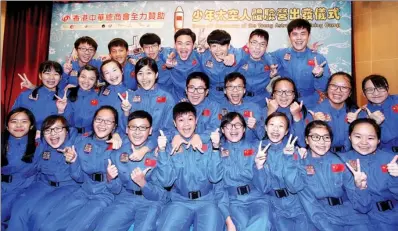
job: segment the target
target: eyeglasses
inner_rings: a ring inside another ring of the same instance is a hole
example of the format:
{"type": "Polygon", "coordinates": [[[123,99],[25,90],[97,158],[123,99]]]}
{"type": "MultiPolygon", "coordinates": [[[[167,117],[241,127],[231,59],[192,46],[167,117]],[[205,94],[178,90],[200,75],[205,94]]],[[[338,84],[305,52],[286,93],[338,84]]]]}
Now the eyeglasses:
{"type": "Polygon", "coordinates": [[[377,87],[375,88],[368,88],[364,89],[365,94],[373,94],[375,91],[376,90],[379,92],[385,92],[387,91],[387,87],[377,87]]]}
{"type": "Polygon", "coordinates": [[[137,131],[137,129],[140,131],[145,131],[150,127],[140,126],[128,126],[129,130],[132,131],[137,131]]]}
{"type": "Polygon", "coordinates": [[[250,41],[250,45],[255,47],[259,46],[261,48],[266,48],[267,47],[267,43],[259,43],[256,41],[250,41]]]}
{"type": "Polygon", "coordinates": [[[335,91],[338,89],[342,92],[344,93],[348,93],[351,89],[352,88],[344,86],[340,86],[333,84],[329,84],[329,89],[335,91]]]}
{"type": "Polygon", "coordinates": [[[155,45],[143,45],[143,48],[146,49],[155,49],[159,47],[159,45],[157,44],[153,44],[155,45]]]}
{"type": "Polygon", "coordinates": [[[93,48],[83,48],[79,47],[78,50],[82,51],[84,53],[88,51],[90,53],[96,52],[95,51],[95,49],[93,48]]]}
{"type": "Polygon", "coordinates": [[[242,91],[244,88],[244,86],[226,86],[226,90],[231,91],[242,91]]]}
{"type": "Polygon", "coordinates": [[[49,128],[44,130],[44,134],[47,135],[51,134],[53,130],[55,133],[56,134],[57,134],[61,132],[65,127],[56,127],[54,128],[49,128]]]}
{"type": "Polygon", "coordinates": [[[234,124],[229,123],[225,125],[224,124],[224,128],[229,129],[227,130],[232,130],[233,128],[238,129],[242,128],[243,126],[243,124],[242,123],[238,123],[234,124]]]}
{"type": "Polygon", "coordinates": [[[322,136],[315,134],[309,135],[309,137],[314,141],[320,141],[321,137],[324,141],[325,142],[331,142],[331,138],[330,135],[326,135],[322,136]]]}
{"type": "Polygon", "coordinates": [[[103,122],[107,125],[111,125],[116,121],[105,120],[100,118],[96,118],[95,117],[94,122],[99,124],[103,122]]]}
{"type": "Polygon", "coordinates": [[[187,91],[191,93],[195,93],[193,92],[197,91],[197,93],[202,94],[205,92],[206,88],[201,87],[197,88],[195,88],[195,87],[191,85],[187,87],[187,91]]]}
{"type": "Polygon", "coordinates": [[[294,92],[293,90],[283,90],[285,91],[279,90],[275,90],[274,93],[275,94],[279,96],[282,96],[284,94],[287,96],[291,96],[295,93],[294,92]]]}

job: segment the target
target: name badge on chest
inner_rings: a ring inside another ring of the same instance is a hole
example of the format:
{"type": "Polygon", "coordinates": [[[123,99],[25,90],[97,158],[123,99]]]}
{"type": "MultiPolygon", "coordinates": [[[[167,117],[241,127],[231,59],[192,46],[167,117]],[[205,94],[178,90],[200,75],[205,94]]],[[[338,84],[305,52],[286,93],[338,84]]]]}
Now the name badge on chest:
{"type": "Polygon", "coordinates": [[[110,93],[110,89],[106,88],[103,92],[102,94],[106,96],[108,96],[110,93]]]}
{"type": "Polygon", "coordinates": [[[127,163],[129,160],[129,155],[126,153],[122,153],[120,156],[120,162],[125,163],[127,163]]]}
{"type": "Polygon", "coordinates": [[[291,54],[290,53],[286,53],[284,56],[284,60],[289,61],[291,58],[291,54]]]}
{"type": "Polygon", "coordinates": [[[86,144],[84,147],[84,152],[87,153],[91,153],[92,149],[92,145],[90,144],[86,144]]]}
{"type": "Polygon", "coordinates": [[[44,160],[49,160],[50,158],[51,153],[48,151],[44,151],[42,154],[43,161],[44,160]]]}
{"type": "Polygon", "coordinates": [[[307,175],[314,175],[315,174],[315,170],[313,165],[307,165],[306,168],[307,175]]]}

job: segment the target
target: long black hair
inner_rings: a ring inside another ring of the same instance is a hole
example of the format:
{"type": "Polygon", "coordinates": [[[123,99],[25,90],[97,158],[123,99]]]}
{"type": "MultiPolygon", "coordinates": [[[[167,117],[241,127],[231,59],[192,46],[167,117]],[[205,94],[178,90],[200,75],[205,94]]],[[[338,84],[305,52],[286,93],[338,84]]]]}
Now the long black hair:
{"type": "MultiPolygon", "coordinates": [[[[63,70],[61,65],[57,62],[49,60],[42,62],[39,67],[39,73],[41,74],[45,72],[49,72],[52,70],[53,70],[59,74],[62,79],[63,70]]],[[[35,88],[31,93],[32,97],[36,98],[38,93],[38,91],[42,86],[43,88],[43,84],[41,84],[41,85],[35,88]]],[[[58,95],[58,84],[56,88],[55,94],[58,95]]],[[[57,99],[54,95],[53,100],[57,100],[57,99]]]]}
{"type": "MultiPolygon", "coordinates": [[[[99,78],[99,72],[97,68],[89,64],[87,64],[81,68],[78,73],[79,78],[83,70],[92,71],[94,71],[96,78],[95,83],[93,87],[94,89],[99,78]]],[[[69,93],[68,97],[71,102],[75,102],[78,98],[78,91],[80,87],[79,85],[77,86],[69,89],[69,93]]]]}
{"type": "MultiPolygon", "coordinates": [[[[17,113],[25,113],[28,117],[31,124],[27,135],[28,137],[28,141],[26,147],[25,153],[21,159],[24,162],[28,163],[32,163],[32,160],[36,149],[35,140],[36,133],[35,118],[33,114],[30,110],[27,109],[22,107],[18,107],[9,112],[6,118],[5,122],[5,126],[8,127],[8,124],[12,116],[16,114],[17,113]]],[[[8,153],[8,142],[10,135],[10,133],[7,128],[3,133],[2,139],[1,156],[1,166],[7,166],[8,164],[7,151],[8,153]]]]}
{"type": "Polygon", "coordinates": [[[335,76],[342,76],[348,79],[351,86],[350,94],[346,100],[345,101],[346,108],[346,112],[351,112],[349,111],[357,110],[358,108],[355,95],[355,84],[354,80],[352,76],[345,72],[337,72],[333,74],[332,74],[327,83],[327,90],[325,91],[328,91],[330,83],[335,76]]]}

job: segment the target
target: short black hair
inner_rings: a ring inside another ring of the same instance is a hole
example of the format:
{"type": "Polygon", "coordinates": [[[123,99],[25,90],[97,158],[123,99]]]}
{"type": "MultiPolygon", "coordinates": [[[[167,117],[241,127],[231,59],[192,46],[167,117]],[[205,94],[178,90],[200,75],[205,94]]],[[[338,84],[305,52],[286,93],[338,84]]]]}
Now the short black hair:
{"type": "MultiPolygon", "coordinates": [[[[58,121],[62,123],[68,133],[69,131],[69,124],[67,120],[63,116],[59,115],[51,115],[47,117],[46,117],[42,124],[41,129],[41,134],[44,134],[45,130],[46,130],[52,126],[58,121]]],[[[41,138],[42,140],[44,136],[41,136],[41,138]]]]}
{"type": "MultiPolygon", "coordinates": [[[[80,69],[78,73],[78,78],[80,78],[80,76],[83,70],[92,71],[94,71],[96,78],[95,84],[94,84],[93,88],[97,87],[96,86],[96,84],[99,78],[99,72],[97,68],[96,67],[89,64],[87,64],[80,68],[80,69]]],[[[80,87],[78,84],[78,86],[71,88],[69,88],[69,92],[68,97],[71,102],[75,102],[78,98],[78,92],[80,87]]]]}
{"type": "Polygon", "coordinates": [[[191,29],[187,28],[184,28],[179,30],[175,33],[174,37],[174,41],[176,42],[178,37],[182,35],[186,35],[191,37],[193,43],[197,42],[196,41],[196,35],[191,29]]]}
{"type": "Polygon", "coordinates": [[[245,120],[243,116],[240,113],[236,112],[229,112],[223,116],[221,120],[220,128],[222,128],[227,124],[231,123],[235,118],[239,118],[240,121],[245,129],[246,129],[247,125],[245,120]]]}
{"type": "Polygon", "coordinates": [[[117,46],[124,47],[128,52],[128,44],[124,39],[120,38],[116,38],[112,39],[108,44],[108,49],[110,54],[111,52],[112,47],[119,47],[117,46]]]}
{"type": "Polygon", "coordinates": [[[197,113],[195,108],[191,103],[187,102],[180,102],[176,104],[173,109],[173,120],[175,121],[177,117],[183,114],[190,113],[190,112],[194,114],[194,115],[196,119],[197,113]]]}
{"type": "Polygon", "coordinates": [[[50,72],[52,70],[53,70],[59,74],[62,78],[63,70],[61,64],[55,61],[49,60],[48,60],[41,63],[40,62],[39,69],[39,73],[50,72]]]}
{"type": "Polygon", "coordinates": [[[128,119],[128,123],[133,120],[136,119],[147,119],[151,127],[152,127],[152,116],[147,112],[143,110],[138,110],[136,111],[135,111],[129,114],[128,119]]]}
{"type": "Polygon", "coordinates": [[[305,131],[304,133],[305,137],[308,137],[310,133],[313,128],[326,128],[328,132],[331,139],[331,142],[333,142],[333,133],[331,128],[328,124],[327,122],[319,120],[315,120],[308,123],[308,124],[305,129],[305,131]]]}
{"type": "Polygon", "coordinates": [[[243,82],[245,89],[246,87],[246,79],[244,75],[238,72],[233,72],[225,76],[224,83],[224,88],[226,88],[227,83],[230,82],[231,82],[237,79],[241,79],[243,82]]]}
{"type": "Polygon", "coordinates": [[[186,81],[186,87],[188,86],[190,81],[194,79],[198,79],[202,80],[205,84],[206,89],[209,89],[209,77],[203,72],[193,72],[189,74],[186,81]]]}
{"type": "Polygon", "coordinates": [[[389,87],[389,84],[387,80],[384,76],[376,74],[372,74],[363,79],[362,84],[362,91],[365,92],[365,85],[369,80],[373,83],[374,87],[379,88],[386,88],[388,91],[389,87]]]}
{"type": "Polygon", "coordinates": [[[224,30],[217,29],[215,30],[214,30],[209,34],[207,38],[207,42],[210,46],[212,44],[229,45],[231,41],[231,35],[227,32],[224,30]]]}
{"type": "Polygon", "coordinates": [[[252,31],[249,36],[249,41],[253,36],[257,36],[262,37],[267,41],[268,44],[269,38],[269,34],[266,30],[260,29],[256,29],[252,31]]]}
{"type": "Polygon", "coordinates": [[[376,122],[374,119],[366,118],[358,118],[351,123],[349,127],[349,135],[350,137],[355,127],[360,124],[369,124],[375,129],[377,136],[378,140],[382,139],[381,138],[381,131],[380,127],[376,122]]]}
{"type": "Polygon", "coordinates": [[[279,112],[278,113],[277,111],[272,113],[266,118],[265,123],[266,126],[270,120],[275,117],[282,117],[286,120],[287,124],[287,130],[289,130],[290,126],[290,122],[288,117],[287,117],[285,113],[279,112]]]}
{"type": "Polygon", "coordinates": [[[156,42],[159,46],[161,44],[161,40],[159,36],[157,34],[151,33],[144,33],[146,34],[142,35],[139,41],[140,46],[142,47],[146,44],[150,45],[152,44],[156,44],[156,42]]]}
{"type": "Polygon", "coordinates": [[[95,50],[96,51],[97,51],[98,45],[96,41],[92,38],[88,36],[84,36],[79,38],[75,41],[74,46],[77,51],[79,45],[82,44],[86,43],[92,46],[95,50]]]}
{"type": "Polygon", "coordinates": [[[297,28],[301,29],[302,28],[307,30],[310,35],[311,31],[311,24],[307,20],[298,18],[300,19],[295,19],[290,22],[287,27],[288,35],[290,35],[290,34],[293,30],[297,28]]]}
{"type": "Polygon", "coordinates": [[[136,77],[138,73],[143,67],[148,66],[153,72],[158,73],[158,68],[157,64],[155,60],[149,57],[141,57],[137,62],[135,66],[135,75],[136,77]]]}

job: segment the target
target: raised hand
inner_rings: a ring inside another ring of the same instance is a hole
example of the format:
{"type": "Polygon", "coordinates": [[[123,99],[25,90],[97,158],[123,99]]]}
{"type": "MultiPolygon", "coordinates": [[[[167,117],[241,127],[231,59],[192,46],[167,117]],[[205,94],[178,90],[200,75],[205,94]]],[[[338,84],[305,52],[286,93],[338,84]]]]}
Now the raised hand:
{"type": "Polygon", "coordinates": [[[187,147],[188,149],[191,145],[193,149],[198,151],[202,153],[204,153],[203,149],[202,151],[202,146],[203,144],[201,139],[199,135],[198,134],[194,134],[189,142],[188,147],[187,147]]]}
{"type": "Polygon", "coordinates": [[[362,108],[357,109],[355,112],[351,112],[347,113],[347,122],[350,123],[351,123],[358,118],[359,113],[361,112],[362,108]]]}
{"type": "Polygon", "coordinates": [[[162,130],[159,130],[160,134],[160,136],[158,136],[158,149],[161,151],[165,151],[166,149],[167,142],[167,138],[164,134],[162,130]]]}
{"type": "Polygon", "coordinates": [[[324,67],[323,69],[324,65],[325,67],[326,61],[322,62],[319,66],[316,58],[317,57],[314,57],[314,61],[315,65],[312,71],[312,73],[316,76],[314,77],[318,77],[322,76],[322,75],[324,71],[324,67]]]}
{"type": "Polygon", "coordinates": [[[295,142],[296,142],[298,138],[297,135],[292,141],[292,134],[290,134],[289,138],[286,145],[283,150],[284,154],[291,155],[294,153],[295,147],[295,142]]]}
{"type": "Polygon", "coordinates": [[[272,78],[276,76],[278,71],[277,70],[278,64],[271,64],[270,67],[270,75],[269,73],[270,78],[272,78]]]}
{"type": "Polygon", "coordinates": [[[295,120],[297,121],[301,119],[301,113],[303,105],[303,101],[299,102],[301,103],[299,105],[295,100],[290,106],[289,108],[292,115],[295,120]]]}
{"type": "Polygon", "coordinates": [[[112,137],[111,139],[106,141],[106,143],[112,143],[112,149],[116,150],[120,148],[122,145],[122,140],[119,134],[118,133],[114,133],[113,135],[112,133],[112,137]]]}
{"type": "Polygon", "coordinates": [[[111,60],[111,56],[108,54],[104,55],[101,55],[99,56],[102,62],[104,62],[108,60],[111,60]]]}
{"type": "Polygon", "coordinates": [[[196,51],[199,53],[201,53],[205,52],[205,50],[209,48],[208,44],[207,43],[207,37],[204,33],[205,28],[204,28],[200,29],[200,30],[198,34],[198,40],[197,38],[198,43],[196,51]]]}
{"type": "Polygon", "coordinates": [[[326,114],[322,112],[316,112],[316,113],[310,110],[307,111],[312,115],[312,116],[314,120],[329,121],[330,121],[330,117],[329,119],[326,114]]]}
{"type": "Polygon", "coordinates": [[[63,67],[63,71],[64,73],[69,75],[73,68],[72,63],[72,57],[73,59],[72,55],[70,55],[67,60],[64,64],[63,67]]]}
{"type": "Polygon", "coordinates": [[[133,144],[131,144],[131,145],[133,152],[133,153],[129,155],[129,159],[132,161],[141,161],[144,157],[148,151],[145,147],[143,147],[138,150],[135,148],[133,144]]]}
{"type": "Polygon", "coordinates": [[[262,169],[266,161],[267,157],[267,151],[269,148],[271,144],[270,142],[263,150],[262,147],[262,141],[260,141],[257,153],[255,158],[255,162],[257,169],[262,169]]]}
{"type": "Polygon", "coordinates": [[[384,114],[380,111],[378,110],[374,112],[371,112],[365,105],[364,109],[366,110],[368,117],[375,120],[378,125],[382,124],[384,122],[385,118],[384,114]]]}
{"type": "Polygon", "coordinates": [[[361,172],[360,160],[358,158],[356,161],[357,168],[356,169],[348,163],[346,163],[347,166],[352,173],[354,177],[354,180],[356,187],[362,190],[367,188],[367,175],[363,172],[361,172]]]}
{"type": "Polygon", "coordinates": [[[320,45],[319,42],[317,42],[313,43],[310,47],[310,48],[312,52],[317,52],[318,48],[324,44],[321,43],[320,45]]]}
{"type": "Polygon", "coordinates": [[[172,149],[170,155],[172,155],[177,151],[178,151],[181,145],[184,144],[189,145],[189,142],[188,142],[179,135],[177,135],[173,137],[172,144],[172,149]]]}
{"type": "Polygon", "coordinates": [[[166,60],[165,64],[167,68],[172,68],[176,66],[177,64],[176,56],[175,52],[171,52],[168,56],[166,60]]]}
{"type": "Polygon", "coordinates": [[[271,99],[265,98],[266,100],[268,111],[268,115],[273,114],[271,113],[276,112],[279,106],[276,100],[275,99],[271,99]]]}
{"type": "Polygon", "coordinates": [[[64,93],[63,98],[58,97],[60,96],[54,95],[57,99],[56,104],[57,110],[58,108],[58,113],[60,114],[64,113],[65,109],[67,105],[67,91],[64,91],[64,93]]]}
{"type": "Polygon", "coordinates": [[[219,128],[217,128],[213,133],[212,131],[210,137],[213,147],[215,148],[219,148],[220,144],[220,137],[219,128]]]}
{"type": "Polygon", "coordinates": [[[126,91],[125,96],[124,98],[119,92],[118,95],[122,102],[121,103],[122,110],[124,111],[124,115],[127,116],[128,116],[132,107],[132,106],[128,99],[128,91],[126,91]]]}
{"type": "Polygon", "coordinates": [[[22,90],[25,86],[25,88],[31,89],[33,90],[36,86],[32,84],[28,78],[27,77],[25,73],[23,73],[23,76],[20,74],[17,75],[19,76],[21,80],[21,84],[20,85],[22,90]]]}
{"type": "Polygon", "coordinates": [[[142,188],[145,186],[146,182],[145,176],[152,168],[149,167],[142,171],[139,167],[137,167],[131,172],[130,176],[133,181],[139,186],[142,188]]]}
{"type": "Polygon", "coordinates": [[[256,125],[256,119],[257,118],[253,117],[253,113],[251,110],[250,113],[249,117],[247,121],[247,127],[251,129],[255,129],[256,125]]]}
{"type": "Polygon", "coordinates": [[[307,157],[307,153],[308,153],[306,148],[298,148],[298,152],[300,156],[301,159],[305,159],[307,157]]]}
{"type": "Polygon", "coordinates": [[[220,57],[220,59],[222,59],[225,66],[233,66],[235,62],[235,55],[233,54],[229,54],[223,57],[220,57]]]}
{"type": "Polygon", "coordinates": [[[387,168],[390,175],[396,177],[398,177],[398,165],[397,163],[398,159],[398,155],[395,155],[391,162],[388,165],[387,163],[387,168]]]}
{"type": "Polygon", "coordinates": [[[68,163],[74,163],[76,161],[77,157],[77,153],[75,149],[74,145],[70,148],[71,147],[66,147],[64,150],[63,155],[64,153],[65,161],[68,163]]]}
{"type": "Polygon", "coordinates": [[[112,163],[110,159],[108,159],[107,173],[107,177],[108,181],[110,181],[114,179],[118,176],[118,171],[117,167],[113,164],[112,163]]]}

